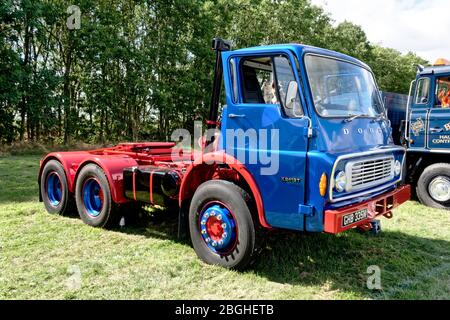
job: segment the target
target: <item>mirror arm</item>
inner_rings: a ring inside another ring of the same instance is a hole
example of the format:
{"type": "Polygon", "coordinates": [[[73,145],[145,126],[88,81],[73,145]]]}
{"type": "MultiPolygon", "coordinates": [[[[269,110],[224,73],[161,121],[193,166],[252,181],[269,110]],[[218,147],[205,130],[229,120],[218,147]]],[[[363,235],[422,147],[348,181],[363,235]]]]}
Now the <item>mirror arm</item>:
{"type": "Polygon", "coordinates": [[[312,122],[311,118],[305,115],[300,118],[301,119],[303,119],[308,121],[307,136],[308,138],[312,138],[313,136],[313,131],[312,122]]]}

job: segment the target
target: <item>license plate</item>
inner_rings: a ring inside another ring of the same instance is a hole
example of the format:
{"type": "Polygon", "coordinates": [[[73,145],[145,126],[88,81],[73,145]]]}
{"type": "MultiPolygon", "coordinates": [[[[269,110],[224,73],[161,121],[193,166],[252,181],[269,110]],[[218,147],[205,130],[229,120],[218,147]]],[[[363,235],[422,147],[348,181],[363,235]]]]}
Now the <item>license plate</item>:
{"type": "Polygon", "coordinates": [[[348,226],[364,220],[368,218],[368,209],[364,209],[350,214],[344,215],[342,219],[342,227],[346,227],[348,226]]]}

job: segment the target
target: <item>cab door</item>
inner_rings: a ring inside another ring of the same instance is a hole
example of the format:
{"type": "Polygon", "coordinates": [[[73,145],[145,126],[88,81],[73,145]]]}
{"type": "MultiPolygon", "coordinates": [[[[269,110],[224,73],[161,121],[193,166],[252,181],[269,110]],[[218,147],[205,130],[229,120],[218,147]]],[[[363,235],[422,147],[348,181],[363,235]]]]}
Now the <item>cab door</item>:
{"type": "Polygon", "coordinates": [[[223,112],[222,123],[222,148],[243,163],[253,176],[262,195],[266,220],[273,227],[297,230],[304,230],[304,217],[299,207],[305,203],[305,178],[307,147],[308,140],[304,129],[308,127],[308,120],[304,118],[303,97],[299,89],[301,87],[296,70],[296,61],[289,51],[260,55],[256,54],[231,56],[224,60],[224,73],[227,96],[227,105],[223,112]],[[286,96],[289,85],[298,84],[295,98],[286,106],[286,96]]]}
{"type": "Polygon", "coordinates": [[[430,78],[426,77],[419,79],[416,84],[416,88],[411,108],[410,123],[409,127],[410,147],[412,149],[423,149],[427,147],[427,139],[428,117],[429,112],[432,105],[432,102],[430,98],[431,83],[430,78]]]}
{"type": "Polygon", "coordinates": [[[429,113],[429,125],[428,144],[428,148],[434,150],[446,150],[450,149],[450,74],[443,76],[437,77],[435,81],[434,98],[434,104],[429,113]]]}

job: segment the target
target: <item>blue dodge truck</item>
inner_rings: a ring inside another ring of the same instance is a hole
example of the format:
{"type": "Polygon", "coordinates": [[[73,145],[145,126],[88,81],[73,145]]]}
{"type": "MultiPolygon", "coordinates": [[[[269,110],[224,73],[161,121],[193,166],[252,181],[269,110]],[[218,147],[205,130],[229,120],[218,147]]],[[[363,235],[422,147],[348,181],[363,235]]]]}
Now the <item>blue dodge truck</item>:
{"type": "Polygon", "coordinates": [[[384,100],[389,111],[389,115],[394,131],[395,143],[404,145],[407,149],[406,173],[405,177],[409,183],[415,187],[416,194],[421,203],[431,207],[449,210],[450,206],[450,65],[435,65],[428,67],[419,66],[416,78],[411,84],[409,96],[405,96],[394,94],[385,94],[384,100]]]}
{"type": "Polygon", "coordinates": [[[265,46],[235,50],[225,40],[214,39],[212,47],[217,52],[209,120],[205,123],[214,134],[200,139],[203,149],[189,152],[174,143],[158,142],[121,144],[114,147],[88,151],[51,153],[42,159],[39,177],[40,197],[49,213],[65,214],[75,206],[82,220],[88,225],[102,227],[113,223],[123,210],[132,213],[135,202],[155,205],[177,204],[179,209],[179,229],[189,231],[194,249],[200,258],[208,263],[236,269],[245,267],[255,253],[261,229],[285,229],[297,231],[338,234],[350,229],[379,230],[376,217],[391,218],[393,209],[410,199],[410,186],[401,184],[405,149],[393,144],[389,124],[375,79],[370,68],[359,60],[333,51],[297,44],[265,46]],[[226,106],[219,110],[222,85],[225,90],[226,106]]]}

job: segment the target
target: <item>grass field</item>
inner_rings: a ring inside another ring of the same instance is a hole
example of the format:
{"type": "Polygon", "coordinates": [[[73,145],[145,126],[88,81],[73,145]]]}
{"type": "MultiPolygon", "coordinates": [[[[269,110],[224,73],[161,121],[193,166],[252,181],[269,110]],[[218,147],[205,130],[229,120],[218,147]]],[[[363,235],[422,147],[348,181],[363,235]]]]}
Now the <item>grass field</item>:
{"type": "Polygon", "coordinates": [[[248,271],[240,273],[206,265],[199,260],[187,241],[181,241],[176,238],[176,217],[160,212],[150,214],[134,224],[117,230],[104,230],[88,227],[75,217],[52,216],[46,213],[42,204],[38,202],[36,177],[39,164],[39,156],[0,157],[0,299],[270,299],[450,299],[450,213],[429,209],[411,201],[396,211],[393,221],[383,220],[383,233],[377,237],[351,231],[341,235],[276,233],[270,236],[260,257],[248,271]],[[382,290],[375,291],[367,289],[367,268],[373,265],[380,266],[382,290]]]}

